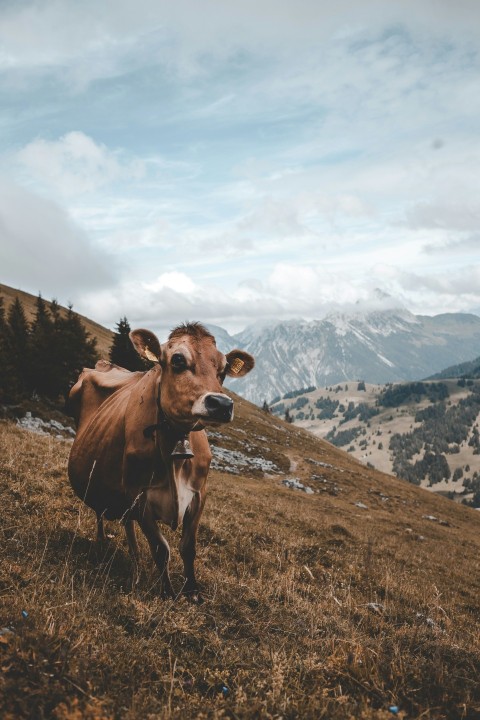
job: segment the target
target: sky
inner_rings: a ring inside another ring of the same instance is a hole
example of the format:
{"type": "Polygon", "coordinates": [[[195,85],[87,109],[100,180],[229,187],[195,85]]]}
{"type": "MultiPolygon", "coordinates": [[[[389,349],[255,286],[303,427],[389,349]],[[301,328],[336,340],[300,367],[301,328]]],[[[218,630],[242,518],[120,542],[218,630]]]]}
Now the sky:
{"type": "Polygon", "coordinates": [[[61,302],[111,328],[125,314],[132,325],[159,330],[185,320],[198,320],[236,332],[253,323],[294,318],[317,319],[334,309],[399,305],[416,314],[480,311],[480,4],[475,0],[336,0],[175,0],[0,0],[0,282],[61,302]]]}

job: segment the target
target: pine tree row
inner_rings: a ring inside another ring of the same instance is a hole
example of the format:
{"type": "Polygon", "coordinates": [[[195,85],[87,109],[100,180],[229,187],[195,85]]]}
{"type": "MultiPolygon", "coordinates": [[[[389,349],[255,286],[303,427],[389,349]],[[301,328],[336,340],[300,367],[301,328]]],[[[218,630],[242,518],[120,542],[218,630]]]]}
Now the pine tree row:
{"type": "Polygon", "coordinates": [[[55,400],[62,396],[66,397],[71,386],[76,380],[83,367],[92,367],[98,358],[95,339],[90,337],[77,315],[70,305],[67,311],[62,313],[59,305],[54,301],[47,305],[40,295],[36,302],[36,313],[32,322],[28,323],[22,302],[17,298],[6,313],[3,300],[0,296],[0,402],[14,402],[37,395],[55,400]]]}

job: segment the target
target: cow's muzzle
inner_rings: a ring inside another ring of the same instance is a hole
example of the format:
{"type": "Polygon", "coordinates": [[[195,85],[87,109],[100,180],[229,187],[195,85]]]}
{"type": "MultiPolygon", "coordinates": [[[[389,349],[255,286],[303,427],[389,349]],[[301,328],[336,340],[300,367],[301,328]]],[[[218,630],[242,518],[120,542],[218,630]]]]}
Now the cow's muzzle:
{"type": "Polygon", "coordinates": [[[204,413],[201,415],[207,420],[223,423],[230,422],[233,416],[234,403],[229,397],[223,394],[211,393],[207,393],[203,398],[204,413]]]}

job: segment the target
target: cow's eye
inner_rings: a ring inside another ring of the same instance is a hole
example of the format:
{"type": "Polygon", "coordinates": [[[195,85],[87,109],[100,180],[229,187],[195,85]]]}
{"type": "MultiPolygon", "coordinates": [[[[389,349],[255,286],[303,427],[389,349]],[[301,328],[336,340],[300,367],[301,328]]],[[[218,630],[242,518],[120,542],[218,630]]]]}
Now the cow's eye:
{"type": "Polygon", "coordinates": [[[186,359],[184,355],[180,353],[176,353],[172,355],[171,364],[174,370],[179,372],[186,369],[187,365],[186,359]]]}

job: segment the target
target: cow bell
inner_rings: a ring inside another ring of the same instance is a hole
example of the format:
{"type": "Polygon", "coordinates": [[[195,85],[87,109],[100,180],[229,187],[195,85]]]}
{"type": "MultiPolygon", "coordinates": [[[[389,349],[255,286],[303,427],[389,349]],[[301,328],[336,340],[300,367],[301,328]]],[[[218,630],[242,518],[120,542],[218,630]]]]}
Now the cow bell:
{"type": "Polygon", "coordinates": [[[177,441],[171,455],[175,459],[188,459],[194,457],[187,435],[177,441]]]}

